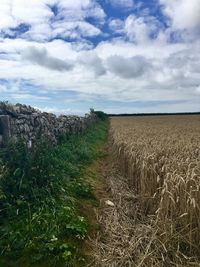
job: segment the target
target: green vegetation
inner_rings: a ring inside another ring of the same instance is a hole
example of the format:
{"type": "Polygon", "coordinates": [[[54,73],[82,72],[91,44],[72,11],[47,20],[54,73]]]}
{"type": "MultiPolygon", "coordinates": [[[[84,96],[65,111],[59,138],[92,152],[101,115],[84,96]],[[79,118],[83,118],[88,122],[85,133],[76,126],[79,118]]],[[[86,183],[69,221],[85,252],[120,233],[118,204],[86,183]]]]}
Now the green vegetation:
{"type": "Polygon", "coordinates": [[[79,249],[87,233],[87,222],[85,218],[79,214],[77,203],[83,198],[90,198],[92,195],[92,186],[83,178],[84,170],[94,159],[100,156],[97,148],[105,141],[107,129],[107,122],[101,121],[81,135],[77,135],[67,138],[62,138],[59,145],[55,147],[48,143],[42,142],[31,150],[29,149],[21,142],[17,144],[11,144],[5,149],[1,150],[0,161],[0,256],[1,254],[0,266],[12,266],[23,266],[19,262],[26,262],[26,258],[30,258],[28,266],[37,262],[48,262],[48,266],[61,266],[63,262],[68,262],[68,266],[81,266],[81,261],[84,266],[84,258],[79,249]],[[7,262],[16,262],[13,265],[7,262]]]}
{"type": "Polygon", "coordinates": [[[91,107],[90,112],[95,114],[97,117],[98,119],[99,117],[99,119],[104,121],[108,119],[108,115],[102,111],[96,111],[92,108],[91,107]]]}

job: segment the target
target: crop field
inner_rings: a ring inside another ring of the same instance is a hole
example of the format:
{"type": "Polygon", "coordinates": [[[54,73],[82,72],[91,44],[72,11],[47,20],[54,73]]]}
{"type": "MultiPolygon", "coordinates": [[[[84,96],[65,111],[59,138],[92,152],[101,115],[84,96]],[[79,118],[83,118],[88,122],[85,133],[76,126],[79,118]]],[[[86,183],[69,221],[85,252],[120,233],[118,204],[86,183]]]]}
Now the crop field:
{"type": "MultiPolygon", "coordinates": [[[[137,117],[112,117],[110,123],[110,133],[112,145],[112,149],[119,162],[121,171],[126,177],[129,188],[133,189],[140,206],[142,213],[151,221],[150,225],[154,230],[144,257],[151,257],[157,249],[157,256],[163,262],[163,266],[199,266],[200,246],[200,138],[200,116],[196,115],[178,116],[159,116],[137,117]],[[156,242],[153,241],[156,235],[156,242]]],[[[149,260],[149,266],[162,266],[160,265],[151,265],[149,260]]]]}

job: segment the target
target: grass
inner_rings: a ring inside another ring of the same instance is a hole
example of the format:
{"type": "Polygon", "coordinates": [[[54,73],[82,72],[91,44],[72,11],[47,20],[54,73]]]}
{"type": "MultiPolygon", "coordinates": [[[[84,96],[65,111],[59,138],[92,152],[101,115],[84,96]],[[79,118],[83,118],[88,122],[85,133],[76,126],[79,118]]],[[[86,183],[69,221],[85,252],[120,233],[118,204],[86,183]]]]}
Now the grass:
{"type": "Polygon", "coordinates": [[[75,135],[71,137],[62,137],[58,146],[54,147],[50,144],[42,141],[39,145],[31,150],[28,150],[21,142],[17,144],[10,144],[8,148],[2,150],[0,157],[0,257],[0,266],[22,266],[43,266],[42,263],[46,261],[47,266],[62,266],[62,262],[66,266],[75,266],[84,265],[84,256],[81,255],[80,247],[87,234],[88,223],[84,216],[79,214],[78,203],[82,199],[91,198],[93,189],[91,184],[83,178],[84,170],[92,161],[101,155],[98,148],[105,141],[107,132],[107,122],[101,121],[81,135],[75,135]]]}

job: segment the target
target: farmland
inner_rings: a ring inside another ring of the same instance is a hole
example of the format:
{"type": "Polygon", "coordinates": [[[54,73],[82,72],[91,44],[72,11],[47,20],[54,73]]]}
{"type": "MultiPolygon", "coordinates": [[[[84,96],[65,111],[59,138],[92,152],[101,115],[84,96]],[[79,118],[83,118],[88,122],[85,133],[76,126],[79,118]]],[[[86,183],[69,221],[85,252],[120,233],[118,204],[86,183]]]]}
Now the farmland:
{"type": "Polygon", "coordinates": [[[200,146],[199,142],[200,120],[200,115],[109,117],[109,121],[102,117],[103,113],[98,112],[99,121],[82,133],[61,138],[55,147],[47,142],[40,143],[31,150],[22,143],[12,143],[1,149],[0,210],[1,228],[0,251],[1,255],[0,266],[20,266],[42,266],[145,267],[200,267],[200,146]]]}
{"type": "MultiPolygon", "coordinates": [[[[200,122],[200,116],[167,116],[145,117],[115,117],[111,118],[110,127],[110,138],[112,152],[118,162],[122,174],[126,177],[126,181],[129,188],[133,192],[142,213],[143,221],[147,222],[149,228],[152,228],[152,233],[148,238],[149,240],[141,253],[141,258],[140,265],[135,266],[191,266],[189,265],[198,266],[198,258],[200,254],[200,193],[199,189],[200,185],[200,146],[199,142],[200,122]]],[[[143,238],[140,232],[140,242],[143,238]]]]}

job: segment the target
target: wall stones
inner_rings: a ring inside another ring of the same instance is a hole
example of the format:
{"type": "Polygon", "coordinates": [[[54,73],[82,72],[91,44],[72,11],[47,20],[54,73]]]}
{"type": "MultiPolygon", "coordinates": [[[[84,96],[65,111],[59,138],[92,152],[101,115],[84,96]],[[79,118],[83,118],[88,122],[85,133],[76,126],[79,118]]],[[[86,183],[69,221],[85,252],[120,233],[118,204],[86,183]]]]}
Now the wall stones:
{"type": "Polygon", "coordinates": [[[85,129],[97,121],[97,117],[93,114],[86,115],[85,117],[71,116],[66,116],[62,115],[58,117],[53,114],[39,111],[29,106],[18,104],[12,105],[5,103],[0,103],[0,144],[5,145],[10,140],[16,141],[22,139],[30,146],[38,140],[42,138],[48,139],[55,144],[56,144],[60,135],[70,135],[83,132],[85,129]]]}
{"type": "Polygon", "coordinates": [[[0,115],[0,144],[3,143],[7,143],[9,141],[10,135],[10,119],[8,115],[0,115]]]}

